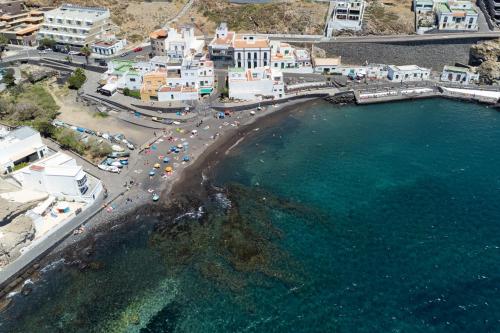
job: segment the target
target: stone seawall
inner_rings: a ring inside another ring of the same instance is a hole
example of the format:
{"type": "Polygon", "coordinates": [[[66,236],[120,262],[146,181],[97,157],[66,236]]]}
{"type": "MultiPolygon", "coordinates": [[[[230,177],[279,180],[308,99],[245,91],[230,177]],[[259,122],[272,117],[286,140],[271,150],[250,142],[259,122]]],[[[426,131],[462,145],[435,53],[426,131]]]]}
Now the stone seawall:
{"type": "Polygon", "coordinates": [[[326,51],[328,56],[342,56],[342,64],[363,64],[367,61],[371,63],[393,64],[397,65],[414,64],[431,68],[436,71],[441,71],[444,65],[452,65],[457,62],[467,64],[469,61],[470,46],[480,41],[476,39],[468,39],[466,40],[440,41],[412,42],[382,43],[345,43],[341,42],[329,43],[318,43],[317,46],[326,51]]]}

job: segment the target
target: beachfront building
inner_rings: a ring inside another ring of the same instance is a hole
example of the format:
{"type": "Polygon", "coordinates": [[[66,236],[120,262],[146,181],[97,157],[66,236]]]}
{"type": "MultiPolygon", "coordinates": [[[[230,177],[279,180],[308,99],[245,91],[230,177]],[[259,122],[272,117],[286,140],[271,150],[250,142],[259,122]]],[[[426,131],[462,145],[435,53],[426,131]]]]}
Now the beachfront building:
{"type": "Polygon", "coordinates": [[[444,82],[451,82],[463,84],[467,85],[468,84],[476,82],[479,80],[479,74],[476,73],[469,68],[453,66],[444,66],[443,71],[441,75],[440,80],[444,82]]]}
{"type": "Polygon", "coordinates": [[[0,130],[0,174],[12,173],[16,168],[25,164],[33,162],[40,159],[49,154],[49,149],[42,141],[40,133],[29,127],[21,127],[10,131],[4,128],[0,130]]]}
{"type": "Polygon", "coordinates": [[[435,2],[435,11],[437,18],[437,26],[439,30],[466,31],[478,31],[478,12],[475,6],[472,2],[459,0],[455,1],[435,2]]]}
{"type": "Polygon", "coordinates": [[[91,49],[94,54],[98,55],[107,56],[111,56],[115,55],[124,48],[127,44],[126,39],[119,39],[113,34],[104,36],[97,40],[91,45],[91,49]]]}
{"type": "Polygon", "coordinates": [[[330,0],[326,26],[325,29],[325,36],[330,37],[337,31],[348,30],[359,31],[362,27],[362,23],[366,4],[364,0],[330,0]]]}
{"type": "Polygon", "coordinates": [[[338,69],[341,65],[341,57],[339,56],[340,57],[323,58],[319,58],[317,57],[313,58],[313,63],[314,71],[315,73],[324,74],[336,73],[338,69]]]}
{"type": "Polygon", "coordinates": [[[148,101],[151,99],[158,100],[158,91],[160,87],[164,86],[167,82],[167,73],[166,69],[159,70],[147,73],[143,77],[143,82],[140,91],[141,101],[148,101]]]}
{"type": "Polygon", "coordinates": [[[80,201],[85,202],[91,202],[95,200],[102,190],[102,185],[100,181],[84,172],[82,166],[77,165],[75,159],[63,153],[59,152],[39,160],[32,164],[16,172],[12,176],[22,185],[22,189],[25,190],[47,193],[59,199],[80,201]]]}
{"type": "Polygon", "coordinates": [[[208,48],[210,59],[216,61],[220,61],[232,63],[234,58],[234,50],[233,45],[236,35],[234,31],[229,31],[228,28],[227,23],[223,22],[216,28],[215,36],[209,44],[208,48]]]}
{"type": "Polygon", "coordinates": [[[183,26],[179,31],[173,27],[165,27],[155,31],[150,34],[150,40],[153,56],[167,56],[171,59],[179,59],[179,61],[184,57],[202,52],[203,48],[205,44],[203,40],[195,38],[193,26],[183,26]]]}
{"type": "Polygon", "coordinates": [[[208,60],[206,56],[201,57],[189,58],[184,58],[181,65],[171,65],[167,66],[166,77],[166,83],[159,88],[158,93],[158,101],[179,101],[198,100],[200,96],[208,95],[212,93],[214,86],[214,80],[215,74],[213,61],[208,60]]]}
{"type": "Polygon", "coordinates": [[[36,44],[36,36],[44,19],[44,13],[38,10],[24,11],[18,12],[17,9],[12,13],[4,12],[0,17],[0,34],[6,38],[10,44],[18,45],[31,46],[36,44]]]}
{"type": "Polygon", "coordinates": [[[87,7],[69,4],[65,4],[56,9],[46,12],[44,22],[38,34],[37,39],[40,40],[46,38],[55,40],[57,44],[78,48],[91,45],[102,36],[112,32],[117,28],[111,23],[110,12],[107,8],[93,7],[87,7]]]}
{"type": "Polygon", "coordinates": [[[241,100],[251,100],[274,99],[283,98],[285,94],[283,76],[282,72],[271,67],[259,67],[246,69],[245,68],[229,68],[228,74],[229,96],[231,98],[241,100]]]}
{"type": "Polygon", "coordinates": [[[401,66],[389,65],[388,68],[388,76],[387,76],[390,81],[399,82],[420,81],[429,79],[430,73],[430,69],[420,67],[416,65],[411,65],[401,66]]]}
{"type": "Polygon", "coordinates": [[[239,68],[248,69],[271,66],[271,48],[269,38],[254,35],[242,34],[237,34],[233,43],[234,55],[234,67],[239,68]]]}

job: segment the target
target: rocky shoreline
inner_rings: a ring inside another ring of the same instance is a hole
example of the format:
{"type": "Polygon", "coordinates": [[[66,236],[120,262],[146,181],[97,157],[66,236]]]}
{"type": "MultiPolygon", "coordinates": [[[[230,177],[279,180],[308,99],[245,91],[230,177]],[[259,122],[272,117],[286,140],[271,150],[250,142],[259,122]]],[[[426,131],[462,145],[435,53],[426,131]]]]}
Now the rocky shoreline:
{"type": "Polygon", "coordinates": [[[315,98],[299,101],[293,101],[278,105],[265,108],[254,115],[250,114],[250,110],[236,112],[239,125],[234,127],[217,128],[217,139],[191,150],[193,162],[173,175],[170,181],[161,184],[162,202],[159,204],[150,202],[150,193],[146,191],[147,174],[136,176],[134,183],[118,200],[121,204],[120,208],[107,213],[104,209],[85,224],[85,233],[78,235],[70,235],[49,253],[26,269],[19,277],[7,285],[0,292],[0,311],[10,304],[9,293],[22,293],[27,296],[31,290],[31,284],[23,283],[28,280],[35,283],[49,267],[56,266],[52,263],[62,263],[76,267],[81,270],[95,268],[92,259],[97,241],[103,237],[112,237],[112,233],[121,229],[132,228],[138,219],[146,217],[151,218],[151,223],[156,223],[157,218],[165,214],[175,217],[184,212],[187,206],[186,198],[202,198],[206,196],[206,188],[202,175],[210,172],[225,155],[226,151],[247,136],[252,134],[254,129],[279,123],[280,119],[290,111],[314,100],[315,98]]]}

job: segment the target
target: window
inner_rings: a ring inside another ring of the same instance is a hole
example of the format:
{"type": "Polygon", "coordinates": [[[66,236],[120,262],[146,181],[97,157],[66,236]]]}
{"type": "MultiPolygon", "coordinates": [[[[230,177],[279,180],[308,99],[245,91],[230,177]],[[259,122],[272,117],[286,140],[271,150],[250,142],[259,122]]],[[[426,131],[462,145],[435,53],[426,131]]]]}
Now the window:
{"type": "Polygon", "coordinates": [[[249,51],[247,54],[247,58],[250,59],[251,59],[251,54],[249,51]]]}
{"type": "Polygon", "coordinates": [[[240,60],[241,58],[241,54],[239,51],[237,54],[237,59],[240,60]]]}
{"type": "Polygon", "coordinates": [[[267,61],[264,61],[263,64],[263,66],[267,66],[267,61]]]}
{"type": "Polygon", "coordinates": [[[85,184],[87,180],[87,176],[85,175],[79,180],[77,180],[78,186],[81,187],[81,186],[85,185],[85,184]]]}
{"type": "Polygon", "coordinates": [[[252,68],[251,63],[251,61],[248,61],[247,65],[249,65],[246,67],[251,68],[252,68]]]}
{"type": "Polygon", "coordinates": [[[263,57],[265,59],[267,59],[267,52],[264,52],[263,57]]]}
{"type": "Polygon", "coordinates": [[[257,61],[254,61],[254,68],[257,67],[257,61]]]}
{"type": "Polygon", "coordinates": [[[134,82],[137,80],[134,78],[130,78],[130,82],[134,82]]]}
{"type": "Polygon", "coordinates": [[[254,52],[254,59],[257,59],[258,58],[257,53],[258,52],[254,52]]]}

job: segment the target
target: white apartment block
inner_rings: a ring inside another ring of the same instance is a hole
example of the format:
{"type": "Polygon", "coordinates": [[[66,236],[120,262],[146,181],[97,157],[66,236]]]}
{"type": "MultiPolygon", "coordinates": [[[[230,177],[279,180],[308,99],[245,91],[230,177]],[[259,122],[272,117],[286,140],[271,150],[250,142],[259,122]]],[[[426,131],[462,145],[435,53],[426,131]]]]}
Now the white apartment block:
{"type": "Polygon", "coordinates": [[[242,100],[253,100],[274,99],[283,98],[285,95],[283,75],[279,70],[269,67],[259,67],[246,69],[245,68],[229,68],[228,74],[229,96],[230,98],[242,100]]]}
{"type": "Polygon", "coordinates": [[[59,44],[63,44],[75,47],[89,46],[96,40],[114,30],[115,26],[111,22],[109,9],[104,8],[76,6],[78,5],[65,4],[58,8],[45,13],[44,22],[39,31],[37,37],[38,41],[45,38],[53,39],[59,44]]]}
{"type": "Polygon", "coordinates": [[[397,66],[391,65],[388,68],[388,78],[390,81],[399,82],[420,81],[429,79],[430,73],[430,69],[420,67],[416,65],[397,66]]]}
{"type": "Polygon", "coordinates": [[[5,129],[0,129],[0,174],[10,173],[14,171],[15,167],[23,163],[27,163],[32,162],[44,157],[49,153],[49,149],[42,141],[40,133],[29,127],[22,127],[9,131],[5,129]]]}
{"type": "Polygon", "coordinates": [[[180,31],[172,27],[166,27],[155,31],[150,34],[150,41],[153,55],[158,56],[167,56],[173,59],[181,59],[187,56],[196,54],[202,52],[204,45],[204,41],[196,38],[194,34],[194,26],[183,26],[180,31]]]}
{"type": "Polygon", "coordinates": [[[479,81],[479,75],[468,68],[459,67],[453,66],[444,66],[442,74],[440,80],[444,82],[448,82],[464,84],[468,84],[479,81]]]}
{"type": "Polygon", "coordinates": [[[263,37],[252,35],[236,35],[233,45],[234,53],[234,67],[238,68],[249,69],[270,66],[271,62],[271,48],[269,40],[267,37],[263,37]]]}
{"type": "Polygon", "coordinates": [[[113,35],[105,36],[95,41],[91,44],[91,49],[94,54],[106,56],[110,56],[115,55],[127,45],[126,39],[118,39],[113,35]]]}
{"type": "Polygon", "coordinates": [[[473,3],[469,1],[449,1],[442,2],[436,1],[435,4],[435,10],[437,18],[437,26],[439,30],[471,31],[478,31],[478,13],[473,3]]]}
{"type": "Polygon", "coordinates": [[[329,7],[327,21],[325,29],[325,36],[330,37],[334,34],[335,31],[346,30],[352,30],[357,31],[361,30],[366,5],[364,0],[331,0],[329,7]]]}
{"type": "Polygon", "coordinates": [[[74,200],[84,202],[91,202],[95,200],[102,190],[102,185],[99,180],[86,174],[83,170],[83,166],[78,166],[75,159],[63,153],[59,152],[46,157],[14,173],[13,177],[21,183],[23,190],[27,190],[45,193],[64,200],[74,200]]]}

